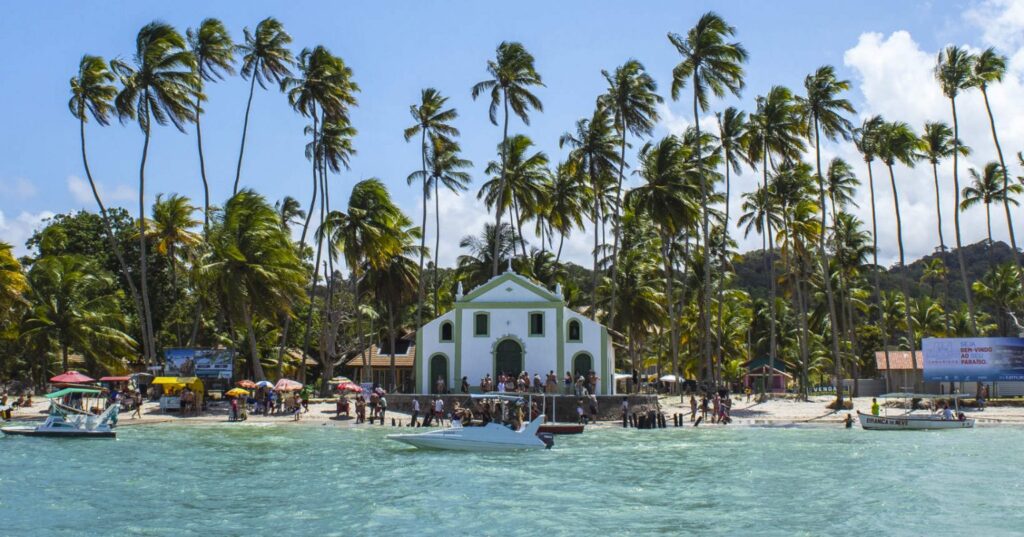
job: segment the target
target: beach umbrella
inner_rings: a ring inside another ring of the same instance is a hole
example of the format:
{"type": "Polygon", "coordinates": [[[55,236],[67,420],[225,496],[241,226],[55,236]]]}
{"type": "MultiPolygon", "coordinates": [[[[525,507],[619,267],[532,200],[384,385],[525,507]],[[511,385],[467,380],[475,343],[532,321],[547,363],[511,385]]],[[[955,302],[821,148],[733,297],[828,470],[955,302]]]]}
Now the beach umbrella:
{"type": "Polygon", "coordinates": [[[356,393],[362,393],[364,389],[360,386],[351,382],[343,382],[339,383],[337,387],[338,391],[348,391],[356,393]]]}
{"type": "Polygon", "coordinates": [[[237,383],[238,387],[245,389],[255,389],[257,386],[257,384],[250,380],[242,380],[237,383]]]}
{"type": "Polygon", "coordinates": [[[233,397],[247,396],[250,392],[244,389],[240,388],[234,388],[226,392],[226,395],[233,397]]]}
{"type": "Polygon", "coordinates": [[[50,378],[50,383],[69,384],[79,384],[96,382],[95,380],[83,374],[76,371],[69,371],[57,376],[50,378]]]}
{"type": "Polygon", "coordinates": [[[268,381],[264,380],[256,383],[255,383],[254,387],[259,388],[267,387],[268,388],[272,388],[276,385],[268,381]]]}
{"type": "Polygon", "coordinates": [[[352,383],[351,379],[345,376],[335,376],[327,382],[330,384],[337,384],[352,383]]]}
{"type": "Polygon", "coordinates": [[[283,378],[277,381],[277,384],[273,386],[275,391],[295,391],[299,390],[303,388],[303,384],[293,380],[283,378]]]}

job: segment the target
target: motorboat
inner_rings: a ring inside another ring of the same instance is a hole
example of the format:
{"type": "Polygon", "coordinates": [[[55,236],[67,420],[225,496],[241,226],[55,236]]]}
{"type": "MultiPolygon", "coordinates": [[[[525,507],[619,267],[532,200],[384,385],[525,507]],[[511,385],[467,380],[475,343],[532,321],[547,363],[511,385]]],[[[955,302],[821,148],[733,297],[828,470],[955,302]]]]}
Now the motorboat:
{"type": "MultiPolygon", "coordinates": [[[[407,444],[422,449],[487,452],[532,449],[549,449],[553,444],[553,435],[549,433],[539,433],[539,429],[545,418],[543,414],[523,425],[517,430],[505,424],[491,422],[481,426],[463,426],[459,420],[453,420],[450,427],[423,433],[387,435],[388,439],[407,444]]],[[[522,403],[523,399],[517,396],[504,394],[484,394],[472,396],[476,398],[498,399],[504,403],[511,402],[522,403]]]]}
{"type": "Polygon", "coordinates": [[[100,394],[100,390],[95,390],[79,388],[65,388],[47,396],[50,400],[50,407],[47,419],[39,426],[16,426],[0,428],[5,435],[51,437],[112,438],[116,436],[112,423],[116,423],[119,405],[110,405],[103,413],[96,414],[61,404],[58,399],[74,394],[85,395],[100,394]]]}
{"type": "Polygon", "coordinates": [[[954,401],[955,410],[951,412],[951,417],[936,413],[915,409],[912,404],[911,409],[904,413],[895,415],[886,414],[877,416],[858,411],[858,418],[863,429],[868,430],[931,430],[964,429],[974,428],[976,419],[964,416],[959,410],[959,399],[964,396],[957,394],[939,396],[928,394],[895,393],[878,396],[884,399],[950,399],[954,401]]]}

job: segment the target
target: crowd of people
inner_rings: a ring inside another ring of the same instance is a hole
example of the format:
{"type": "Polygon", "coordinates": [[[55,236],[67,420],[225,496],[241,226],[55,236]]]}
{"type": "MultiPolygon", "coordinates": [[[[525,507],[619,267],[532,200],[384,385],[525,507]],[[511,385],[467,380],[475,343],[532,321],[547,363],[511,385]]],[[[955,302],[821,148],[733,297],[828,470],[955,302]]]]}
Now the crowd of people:
{"type": "MultiPolygon", "coordinates": [[[[557,376],[553,370],[548,372],[543,379],[539,373],[534,373],[532,378],[526,370],[517,374],[500,372],[495,380],[488,372],[479,382],[481,392],[516,393],[530,393],[554,395],[561,394],[566,395],[587,396],[597,393],[600,377],[592,370],[574,377],[572,372],[567,371],[562,380],[563,388],[559,392],[559,382],[557,376]]],[[[468,378],[462,377],[462,393],[469,393],[468,378]]],[[[438,378],[437,387],[444,388],[443,379],[438,378]]],[[[442,389],[435,393],[448,393],[442,389]]]]}

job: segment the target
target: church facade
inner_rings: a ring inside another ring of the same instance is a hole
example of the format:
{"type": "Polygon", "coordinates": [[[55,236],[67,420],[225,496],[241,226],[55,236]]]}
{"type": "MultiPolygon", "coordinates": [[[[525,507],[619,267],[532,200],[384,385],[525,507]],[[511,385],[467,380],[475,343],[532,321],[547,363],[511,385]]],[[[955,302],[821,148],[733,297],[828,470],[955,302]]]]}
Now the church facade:
{"type": "Polygon", "coordinates": [[[480,391],[481,380],[487,375],[496,380],[499,373],[516,375],[525,370],[532,378],[535,373],[545,379],[549,371],[555,371],[560,386],[567,370],[575,377],[594,371],[598,378],[597,393],[604,396],[614,393],[614,349],[606,327],[567,307],[559,285],[552,292],[540,284],[509,270],[464,295],[460,283],[453,309],[425,324],[417,335],[416,392],[433,393],[439,377],[452,392],[458,392],[463,377],[467,378],[473,392],[480,391]]]}

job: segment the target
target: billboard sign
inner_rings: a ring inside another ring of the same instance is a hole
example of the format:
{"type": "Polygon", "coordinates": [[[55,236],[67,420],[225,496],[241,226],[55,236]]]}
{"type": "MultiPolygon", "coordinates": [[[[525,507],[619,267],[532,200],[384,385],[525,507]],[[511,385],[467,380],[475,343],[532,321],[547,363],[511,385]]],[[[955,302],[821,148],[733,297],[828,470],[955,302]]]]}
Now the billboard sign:
{"type": "Polygon", "coordinates": [[[925,338],[922,342],[925,380],[938,381],[1024,381],[1024,338],[1014,337],[1001,337],[989,338],[980,337],[976,338],[925,338]]]}
{"type": "Polygon", "coordinates": [[[165,363],[164,368],[164,374],[169,376],[188,377],[194,376],[203,379],[222,379],[231,380],[233,371],[234,351],[226,349],[208,349],[174,348],[164,350],[165,363]]]}

